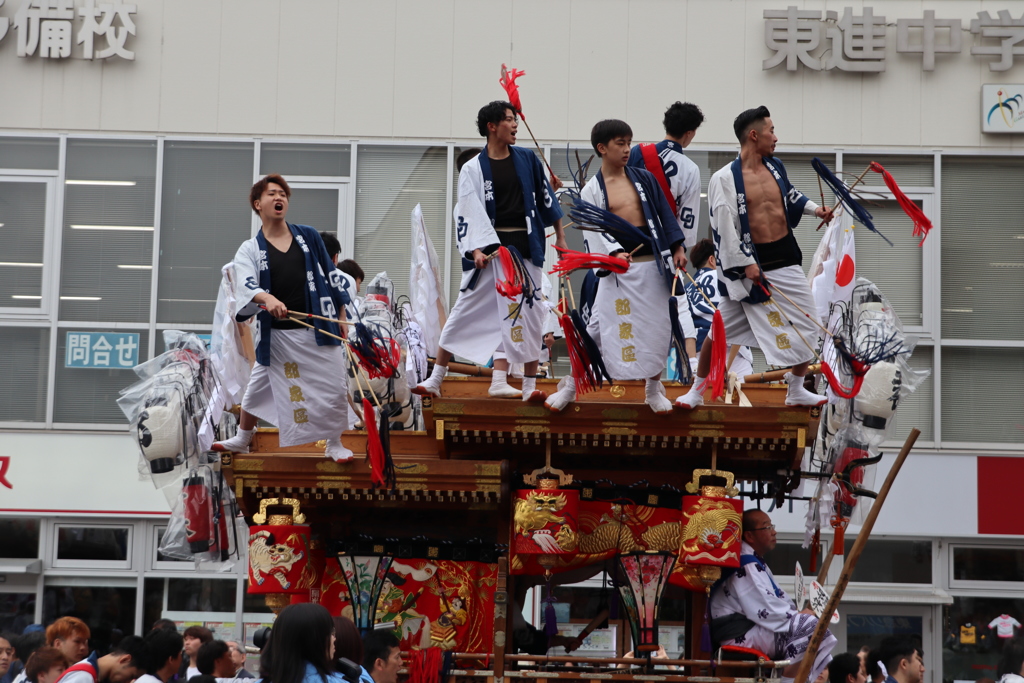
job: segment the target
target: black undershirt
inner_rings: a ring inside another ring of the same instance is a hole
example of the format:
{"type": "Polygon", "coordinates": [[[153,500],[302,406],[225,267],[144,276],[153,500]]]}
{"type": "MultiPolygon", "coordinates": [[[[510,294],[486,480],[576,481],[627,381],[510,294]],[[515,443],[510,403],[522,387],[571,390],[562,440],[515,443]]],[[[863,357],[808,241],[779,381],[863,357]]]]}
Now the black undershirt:
{"type": "MultiPolygon", "coordinates": [[[[288,310],[307,312],[306,299],[306,271],[305,256],[293,235],[289,249],[283,253],[268,241],[267,257],[271,283],[270,294],[282,302],[288,310]]],[[[298,323],[274,318],[272,322],[272,329],[300,329],[304,327],[298,323]]]]}
{"type": "Polygon", "coordinates": [[[495,204],[495,227],[527,227],[522,186],[515,168],[513,158],[510,153],[504,160],[489,159],[492,173],[493,188],[495,204]]]}

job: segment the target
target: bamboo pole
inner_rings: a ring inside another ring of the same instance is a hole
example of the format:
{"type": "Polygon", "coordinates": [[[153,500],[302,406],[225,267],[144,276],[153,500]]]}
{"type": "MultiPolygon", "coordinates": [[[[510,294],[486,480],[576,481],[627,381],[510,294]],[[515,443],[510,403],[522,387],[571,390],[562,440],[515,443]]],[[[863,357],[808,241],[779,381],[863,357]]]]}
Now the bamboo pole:
{"type": "MultiPolygon", "coordinates": [[[[785,375],[791,372],[793,368],[786,368],[778,370],[758,373],[747,375],[743,378],[745,383],[766,383],[783,380],[785,375]]],[[[821,364],[813,364],[808,367],[807,374],[819,374],[821,371],[821,364]]]]}
{"type": "Polygon", "coordinates": [[[858,559],[866,544],[874,524],[896,477],[920,434],[919,429],[912,429],[889,472],[846,559],[842,572],[820,618],[799,666],[793,683],[806,683],[809,672],[828,626],[831,616],[837,607],[848,584],[858,559]]]}

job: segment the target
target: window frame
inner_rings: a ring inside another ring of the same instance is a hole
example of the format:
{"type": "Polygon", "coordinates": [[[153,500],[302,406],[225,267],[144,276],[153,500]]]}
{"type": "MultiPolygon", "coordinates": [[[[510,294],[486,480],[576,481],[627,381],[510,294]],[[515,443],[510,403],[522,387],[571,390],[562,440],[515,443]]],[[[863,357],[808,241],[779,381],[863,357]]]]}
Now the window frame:
{"type": "Polygon", "coordinates": [[[132,570],[134,566],[134,555],[135,525],[130,522],[118,523],[90,523],[66,521],[58,521],[53,524],[51,546],[51,561],[50,566],[57,569],[109,569],[132,570]],[[119,529],[127,531],[126,560],[85,560],[63,559],[59,557],[60,531],[65,528],[78,528],[119,529]]]}
{"type": "Polygon", "coordinates": [[[1002,595],[1009,593],[1024,591],[1024,576],[1019,582],[1005,581],[991,581],[960,579],[955,578],[954,556],[956,549],[1000,550],[1020,550],[1020,544],[1002,543],[950,542],[948,546],[947,559],[948,583],[950,592],[955,592],[956,596],[969,597],[992,597],[993,594],[1002,595]]]}
{"type": "MultiPolygon", "coordinates": [[[[47,320],[56,310],[55,271],[59,273],[60,265],[59,253],[55,253],[56,229],[58,195],[57,190],[59,171],[37,171],[10,169],[0,169],[0,182],[41,183],[46,187],[45,194],[44,235],[43,239],[40,298],[39,307],[14,307],[0,305],[0,317],[12,320],[30,321],[47,320]]],[[[62,207],[59,215],[64,215],[62,207]]]]}

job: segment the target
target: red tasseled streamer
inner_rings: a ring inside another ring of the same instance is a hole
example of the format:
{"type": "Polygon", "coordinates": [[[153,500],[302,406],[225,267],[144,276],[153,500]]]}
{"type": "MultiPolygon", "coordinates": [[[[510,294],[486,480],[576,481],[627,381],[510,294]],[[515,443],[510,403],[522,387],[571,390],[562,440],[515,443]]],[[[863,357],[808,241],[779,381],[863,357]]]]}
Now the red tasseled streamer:
{"type": "Polygon", "coordinates": [[[728,348],[723,318],[720,311],[716,309],[713,318],[711,330],[712,338],[711,364],[709,374],[706,383],[710,384],[712,391],[712,401],[724,395],[725,380],[727,375],[727,365],[728,348]]]}
{"type": "Polygon", "coordinates": [[[390,378],[397,368],[400,360],[400,347],[397,341],[393,339],[374,338],[373,348],[374,359],[369,359],[362,353],[362,349],[355,345],[351,347],[358,359],[361,367],[365,370],[369,378],[373,379],[380,378],[390,378]]]}
{"type": "Polygon", "coordinates": [[[572,375],[574,379],[577,394],[582,395],[594,390],[597,385],[597,379],[594,374],[590,359],[583,343],[569,315],[564,313],[558,317],[565,338],[569,356],[572,375]]]}
{"type": "Polygon", "coordinates": [[[386,486],[385,469],[385,454],[378,430],[373,405],[369,399],[363,398],[364,425],[367,433],[367,456],[371,469],[371,479],[374,486],[386,486]]]}
{"type": "Polygon", "coordinates": [[[840,382],[826,361],[821,363],[822,371],[835,394],[844,399],[852,399],[858,395],[862,385],[865,373],[854,372],[854,382],[851,388],[844,387],[840,382]]]}
{"type": "Polygon", "coordinates": [[[914,224],[913,235],[922,237],[918,246],[922,245],[932,227],[932,222],[914,202],[903,193],[890,173],[880,164],[873,161],[870,166],[871,170],[881,174],[886,185],[893,194],[898,203],[914,224]]]}
{"type": "Polygon", "coordinates": [[[431,647],[424,649],[413,649],[410,654],[408,683],[440,683],[440,677],[443,655],[443,651],[437,647],[431,647]]]}
{"type": "Polygon", "coordinates": [[[607,270],[617,274],[625,273],[629,267],[629,262],[624,259],[598,253],[589,253],[560,248],[555,247],[559,254],[559,259],[554,265],[550,273],[568,273],[574,270],[595,268],[607,270]]]}
{"type": "Polygon", "coordinates": [[[508,102],[512,104],[518,112],[519,116],[525,120],[525,115],[523,114],[518,84],[516,82],[517,78],[525,75],[525,71],[516,69],[508,69],[505,64],[502,64],[501,71],[501,77],[498,82],[506,92],[508,96],[508,102]]]}
{"type": "Polygon", "coordinates": [[[496,288],[499,294],[509,299],[514,300],[522,294],[523,288],[523,281],[510,252],[506,247],[502,246],[497,251],[497,259],[502,270],[502,276],[496,283],[496,288]]]}

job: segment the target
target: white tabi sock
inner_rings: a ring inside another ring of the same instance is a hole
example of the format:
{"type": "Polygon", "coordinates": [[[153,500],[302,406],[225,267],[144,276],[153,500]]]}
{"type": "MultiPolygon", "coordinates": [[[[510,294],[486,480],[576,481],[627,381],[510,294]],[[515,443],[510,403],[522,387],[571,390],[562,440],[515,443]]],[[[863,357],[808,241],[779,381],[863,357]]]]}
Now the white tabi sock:
{"type": "Polygon", "coordinates": [[[682,408],[691,409],[703,404],[703,392],[706,387],[702,386],[707,378],[699,377],[694,371],[694,376],[693,383],[687,393],[677,398],[674,405],[682,408]]]}
{"type": "Polygon", "coordinates": [[[448,370],[447,366],[440,365],[435,363],[431,375],[412,390],[416,395],[425,395],[440,396],[441,386],[443,379],[446,375],[448,370]]]}
{"type": "Polygon", "coordinates": [[[664,386],[660,380],[647,378],[645,386],[645,401],[652,409],[656,413],[662,413],[671,412],[672,408],[672,404],[665,395],[665,391],[664,386]]]}
{"type": "Polygon", "coordinates": [[[250,444],[256,429],[246,430],[239,428],[234,436],[229,439],[213,444],[212,450],[216,451],[225,452],[248,453],[250,444]]]}
{"type": "Polygon", "coordinates": [[[519,397],[521,392],[508,384],[506,371],[501,371],[494,369],[492,375],[492,379],[490,387],[488,391],[489,396],[499,398],[514,398],[519,397]]]}
{"type": "Polygon", "coordinates": [[[547,394],[542,391],[538,391],[536,387],[537,377],[524,377],[522,381],[522,398],[524,402],[527,401],[541,402],[547,399],[547,394]]]}

